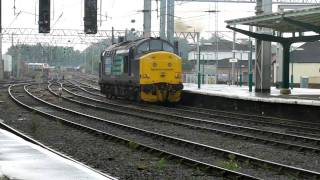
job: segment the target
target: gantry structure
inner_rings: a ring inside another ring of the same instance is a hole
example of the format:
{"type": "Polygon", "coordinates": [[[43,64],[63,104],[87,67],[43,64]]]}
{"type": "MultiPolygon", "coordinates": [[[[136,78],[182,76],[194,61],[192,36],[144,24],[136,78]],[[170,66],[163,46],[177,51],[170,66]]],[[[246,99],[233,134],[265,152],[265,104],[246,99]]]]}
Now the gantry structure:
{"type": "MultiPolygon", "coordinates": [[[[233,3],[256,3],[258,6],[260,0],[156,0],[161,2],[160,3],[160,34],[162,38],[166,38],[173,43],[174,29],[175,6],[175,2],[208,2],[212,3],[216,2],[233,3]]],[[[151,31],[151,14],[152,10],[151,3],[152,0],[144,0],[144,10],[143,8],[144,16],[144,22],[143,26],[144,36],[149,36],[151,31]]],[[[320,0],[272,0],[272,4],[285,4],[306,5],[320,5],[320,0]]]]}
{"type": "MultiPolygon", "coordinates": [[[[140,38],[144,36],[142,31],[117,30],[100,30],[95,34],[84,34],[83,30],[71,29],[51,29],[50,33],[46,34],[39,34],[38,29],[32,28],[4,28],[3,31],[3,43],[20,44],[36,44],[38,43],[43,44],[62,45],[66,46],[81,45],[89,45],[93,43],[98,43],[104,40],[110,40],[114,37],[124,37],[130,39],[140,38]]],[[[174,36],[178,38],[185,39],[190,40],[188,41],[196,42],[197,34],[193,32],[175,32],[174,36]]],[[[155,37],[159,37],[161,32],[156,31],[150,32],[150,36],[155,37]]]]}
{"type": "MultiPolygon", "coordinates": [[[[305,5],[308,4],[314,5],[315,4],[319,4],[320,2],[319,0],[272,0],[272,3],[275,4],[301,4],[305,5]]],[[[175,0],[178,1],[195,2],[218,2],[235,3],[255,3],[258,1],[254,0],[175,0]]]]}

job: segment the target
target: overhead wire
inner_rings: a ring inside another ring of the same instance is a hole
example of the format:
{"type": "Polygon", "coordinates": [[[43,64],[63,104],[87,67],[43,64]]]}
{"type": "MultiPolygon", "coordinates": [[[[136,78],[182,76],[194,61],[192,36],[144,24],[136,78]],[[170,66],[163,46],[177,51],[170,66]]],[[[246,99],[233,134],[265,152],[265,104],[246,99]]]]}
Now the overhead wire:
{"type": "Polygon", "coordinates": [[[8,26],[7,28],[10,28],[12,24],[16,21],[19,15],[20,15],[22,11],[19,11],[15,16],[14,18],[8,26]]]}
{"type": "Polygon", "coordinates": [[[63,11],[57,19],[52,26],[52,30],[54,27],[61,18],[63,15],[63,11]]]}

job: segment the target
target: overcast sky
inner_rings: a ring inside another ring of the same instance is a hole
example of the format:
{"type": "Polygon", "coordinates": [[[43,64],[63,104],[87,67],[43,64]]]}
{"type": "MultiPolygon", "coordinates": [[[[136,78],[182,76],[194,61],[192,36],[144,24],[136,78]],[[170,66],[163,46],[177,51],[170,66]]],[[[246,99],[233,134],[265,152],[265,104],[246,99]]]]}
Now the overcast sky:
{"type": "MultiPolygon", "coordinates": [[[[138,30],[142,30],[143,18],[143,14],[140,12],[143,8],[143,0],[102,0],[102,6],[103,22],[101,27],[99,23],[98,28],[110,30],[113,25],[117,29],[129,29],[134,28],[138,30]],[[130,22],[133,18],[137,21],[134,24],[130,22]]],[[[204,35],[206,31],[214,31],[214,13],[209,14],[203,11],[205,11],[214,9],[215,3],[180,2],[176,2],[175,16],[175,21],[179,24],[179,28],[185,29],[185,31],[193,31],[193,28],[186,29],[187,26],[191,26],[196,28],[196,31],[202,31],[204,35]]],[[[3,28],[15,28],[20,27],[37,28],[37,17],[35,20],[35,13],[38,14],[38,0],[16,0],[15,10],[16,16],[14,13],[14,0],[2,0],[3,7],[3,28]],[[16,15],[21,12],[19,16],[16,15]]],[[[51,28],[74,29],[83,29],[83,0],[51,0],[54,11],[51,12],[51,28]]],[[[226,30],[224,21],[226,20],[255,15],[254,13],[255,4],[223,3],[218,4],[219,9],[218,20],[219,30],[226,30]]],[[[159,31],[159,19],[157,16],[157,5],[154,0],[152,7],[152,31],[159,31]]],[[[226,38],[231,38],[230,35],[226,35],[226,38]]],[[[98,0],[98,4],[100,4],[100,0],[98,0]]]]}
{"type": "MultiPolygon", "coordinates": [[[[109,29],[113,26],[117,29],[122,29],[134,27],[139,30],[142,30],[143,13],[139,12],[143,9],[143,0],[102,0],[103,25],[98,29],[109,29]],[[136,23],[132,24],[130,19],[135,19],[136,23]],[[108,18],[106,19],[105,14],[108,18]]],[[[195,26],[200,30],[206,31],[209,30],[214,30],[214,14],[211,14],[204,12],[210,9],[214,9],[214,3],[179,2],[176,2],[176,20],[184,23],[190,26],[195,26]]],[[[51,0],[54,10],[51,14],[52,18],[52,25],[55,24],[53,28],[83,29],[82,24],[83,26],[83,0],[51,0]],[[58,17],[62,14],[61,18],[58,21],[58,17]]],[[[35,13],[38,13],[38,0],[16,0],[16,14],[21,11],[21,14],[16,18],[14,14],[14,0],[7,0],[3,1],[3,27],[30,27],[37,28],[37,25],[35,21],[35,13]]],[[[225,25],[224,20],[254,15],[254,10],[255,4],[220,3],[218,5],[220,13],[219,14],[219,29],[224,30],[225,25]]],[[[159,27],[159,19],[156,12],[157,6],[154,0],[152,9],[154,10],[152,13],[153,17],[152,30],[158,31],[159,27]]]]}

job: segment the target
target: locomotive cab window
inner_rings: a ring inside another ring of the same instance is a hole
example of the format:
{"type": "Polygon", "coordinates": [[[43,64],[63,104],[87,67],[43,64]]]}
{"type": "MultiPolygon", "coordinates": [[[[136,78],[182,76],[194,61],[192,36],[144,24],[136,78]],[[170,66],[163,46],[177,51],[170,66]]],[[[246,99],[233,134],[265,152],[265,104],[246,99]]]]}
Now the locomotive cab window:
{"type": "Polygon", "coordinates": [[[156,40],[151,40],[150,43],[150,50],[154,51],[158,50],[162,50],[162,41],[156,40]]]}
{"type": "Polygon", "coordinates": [[[128,55],[126,56],[124,56],[123,61],[124,61],[123,64],[123,73],[128,74],[129,72],[129,59],[128,55]]]}
{"type": "Polygon", "coordinates": [[[138,54],[145,53],[143,52],[148,52],[150,50],[149,47],[149,41],[145,42],[138,47],[138,54]]]}
{"type": "Polygon", "coordinates": [[[173,54],[174,50],[173,47],[169,44],[165,42],[163,44],[163,50],[165,51],[172,52],[173,54]]]}

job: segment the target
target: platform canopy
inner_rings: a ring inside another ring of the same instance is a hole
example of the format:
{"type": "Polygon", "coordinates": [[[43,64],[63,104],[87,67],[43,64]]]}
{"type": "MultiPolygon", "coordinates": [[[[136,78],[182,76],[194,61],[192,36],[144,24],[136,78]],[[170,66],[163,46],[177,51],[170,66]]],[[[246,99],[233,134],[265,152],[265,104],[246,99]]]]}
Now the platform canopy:
{"type": "Polygon", "coordinates": [[[302,42],[312,42],[320,40],[320,6],[310,8],[306,8],[269,14],[231,20],[226,21],[227,27],[232,30],[257,39],[260,43],[262,41],[277,42],[281,44],[283,48],[282,59],[283,59],[282,68],[282,74],[281,93],[287,94],[290,93],[289,86],[289,74],[290,52],[290,48],[293,43],[302,42]],[[237,28],[236,25],[242,25],[255,26],[263,29],[256,29],[259,31],[254,32],[237,28]],[[281,33],[264,33],[264,28],[268,28],[281,33]],[[314,31],[317,35],[310,35],[306,36],[304,32],[308,32],[314,31]],[[283,33],[290,33],[291,31],[292,37],[283,37],[283,33]],[[295,33],[298,32],[298,35],[295,33]]]}
{"type": "Polygon", "coordinates": [[[270,28],[275,31],[284,32],[300,32],[313,31],[320,34],[320,3],[318,7],[306,8],[297,10],[293,10],[281,12],[274,13],[265,15],[261,15],[231,20],[226,21],[227,24],[231,26],[236,25],[246,25],[260,27],[270,28]]]}

